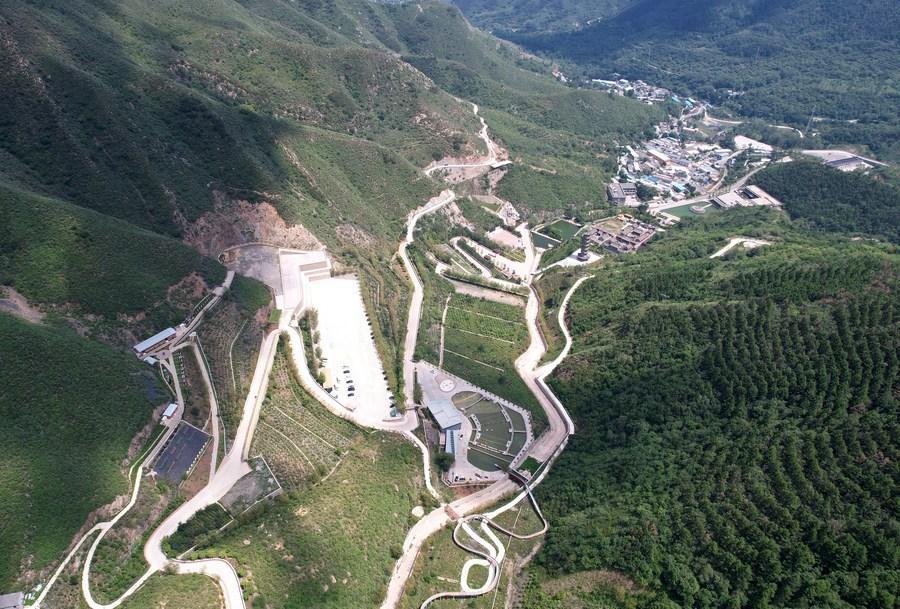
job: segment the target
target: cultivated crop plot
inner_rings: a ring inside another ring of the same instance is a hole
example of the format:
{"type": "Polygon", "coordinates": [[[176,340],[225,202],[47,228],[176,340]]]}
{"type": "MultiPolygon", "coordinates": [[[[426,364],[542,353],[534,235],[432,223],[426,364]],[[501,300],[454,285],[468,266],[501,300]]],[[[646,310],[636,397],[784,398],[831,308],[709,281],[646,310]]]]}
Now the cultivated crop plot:
{"type": "Polygon", "coordinates": [[[173,358],[184,398],[185,406],[183,417],[185,421],[200,428],[205,428],[209,419],[210,409],[206,387],[203,381],[203,377],[194,353],[191,348],[184,348],[175,352],[173,358]]]}
{"type": "Polygon", "coordinates": [[[527,328],[523,320],[523,310],[519,307],[490,302],[455,293],[449,303],[444,331],[444,369],[529,410],[534,418],[536,433],[542,428],[544,417],[542,410],[517,373],[514,363],[516,359],[527,347],[529,338],[527,328]]]}
{"type": "Polygon", "coordinates": [[[328,475],[340,461],[342,455],[350,445],[356,430],[352,425],[330,414],[301,388],[293,377],[285,354],[279,351],[274,364],[267,394],[261,410],[258,424],[255,432],[251,454],[261,454],[285,489],[297,488],[305,483],[314,482],[328,475]]]}
{"type": "Polygon", "coordinates": [[[186,422],[181,422],[160,453],[153,467],[153,471],[161,478],[178,485],[190,471],[199,459],[211,436],[186,422]]]}

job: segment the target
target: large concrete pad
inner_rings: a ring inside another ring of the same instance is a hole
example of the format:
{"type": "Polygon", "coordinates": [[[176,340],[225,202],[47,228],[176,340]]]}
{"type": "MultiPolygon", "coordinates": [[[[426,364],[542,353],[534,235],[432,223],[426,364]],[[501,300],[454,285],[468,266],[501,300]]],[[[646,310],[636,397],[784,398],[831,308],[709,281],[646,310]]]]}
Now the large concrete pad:
{"type": "Polygon", "coordinates": [[[374,341],[362,298],[358,278],[351,276],[343,276],[317,280],[310,282],[310,296],[307,304],[318,311],[318,327],[323,358],[327,361],[326,367],[335,380],[336,399],[343,405],[353,410],[362,423],[374,426],[390,417],[391,397],[374,341]]]}

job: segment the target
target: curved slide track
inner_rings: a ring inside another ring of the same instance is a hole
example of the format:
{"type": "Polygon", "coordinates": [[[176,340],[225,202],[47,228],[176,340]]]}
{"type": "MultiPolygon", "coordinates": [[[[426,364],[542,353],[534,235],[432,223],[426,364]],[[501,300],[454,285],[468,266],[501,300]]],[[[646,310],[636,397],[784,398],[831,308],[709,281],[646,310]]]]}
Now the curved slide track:
{"type": "MultiPolygon", "coordinates": [[[[486,516],[491,519],[531,496],[531,489],[539,484],[547,474],[552,463],[564,449],[569,436],[574,432],[574,424],[563,406],[543,381],[567,355],[571,347],[571,336],[565,325],[565,312],[572,294],[589,276],[578,280],[566,294],[558,317],[566,342],[563,350],[553,362],[537,367],[547,349],[537,323],[540,306],[536,292],[532,287],[526,309],[526,317],[531,341],[528,349],[516,360],[516,368],[547,414],[550,423],[549,427],[532,446],[529,454],[546,463],[537,477],[529,482],[527,487],[506,504],[486,516]]],[[[479,491],[430,512],[412,527],[403,545],[403,553],[396,563],[381,609],[395,609],[402,595],[405,585],[412,573],[418,554],[427,538],[452,522],[451,514],[458,519],[453,538],[457,540],[461,530],[460,523],[475,519],[484,520],[485,516],[467,516],[496,503],[519,490],[519,485],[507,477],[479,491]]],[[[463,590],[445,593],[438,598],[465,598],[485,594],[495,586],[499,576],[499,562],[487,552],[475,551],[468,546],[458,543],[461,547],[479,556],[478,560],[490,562],[488,586],[479,587],[476,591],[463,590]]],[[[528,259],[531,263],[533,272],[539,265],[540,256],[531,251],[528,259]]],[[[411,273],[415,285],[418,281],[417,276],[411,273]]],[[[545,528],[533,537],[547,531],[544,519],[545,528]]],[[[467,570],[480,563],[471,563],[467,570]]],[[[529,239],[526,244],[533,247],[529,239]]]]}

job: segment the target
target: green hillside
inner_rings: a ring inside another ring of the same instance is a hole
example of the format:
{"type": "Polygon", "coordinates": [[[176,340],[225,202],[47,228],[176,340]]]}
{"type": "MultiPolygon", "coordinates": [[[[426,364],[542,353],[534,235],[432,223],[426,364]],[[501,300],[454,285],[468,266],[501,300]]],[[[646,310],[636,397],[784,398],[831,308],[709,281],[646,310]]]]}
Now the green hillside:
{"type": "Polygon", "coordinates": [[[503,43],[471,27],[455,7],[429,2],[400,4],[391,8],[390,14],[396,26],[396,36],[403,49],[403,59],[426,74],[445,90],[478,103],[494,137],[507,148],[516,166],[501,184],[501,195],[524,207],[525,211],[562,210],[571,205],[594,207],[601,201],[604,185],[615,172],[615,148],[618,143],[635,139],[665,117],[664,110],[594,91],[576,90],[549,79],[550,65],[512,45],[503,43]]]}
{"type": "Polygon", "coordinates": [[[612,261],[572,298],[570,313],[575,341],[571,354],[550,381],[574,417],[577,433],[537,495],[552,525],[523,605],[527,609],[567,607],[894,607],[900,590],[896,501],[898,489],[898,340],[898,257],[893,247],[804,232],[771,211],[749,210],[714,216],[666,234],[644,252],[612,261]],[[735,234],[767,238],[773,244],[711,260],[707,257],[735,234]],[[560,585],[565,581],[596,582],[594,586],[560,585]],[[543,585],[571,572],[578,578],[543,585]]]}
{"type": "Polygon", "coordinates": [[[16,589],[14,582],[23,570],[40,570],[59,557],[89,513],[129,488],[120,468],[133,435],[148,421],[152,407],[164,399],[157,391],[154,377],[137,361],[69,331],[30,324],[0,313],[0,419],[0,537],[0,589],[16,589]]]}
{"type": "Polygon", "coordinates": [[[178,241],[141,229],[122,221],[60,201],[23,192],[0,184],[0,223],[5,227],[0,236],[0,283],[10,285],[35,303],[54,305],[72,305],[77,313],[102,315],[113,318],[118,314],[132,315],[144,311],[161,315],[161,322],[180,321],[179,314],[167,301],[167,290],[191,273],[198,272],[211,287],[220,284],[225,276],[225,268],[178,241]]]}
{"type": "MultiPolygon", "coordinates": [[[[113,4],[81,2],[5,3],[1,9],[0,101],[8,110],[0,124],[6,178],[150,228],[176,234],[220,199],[272,200],[284,214],[307,212],[310,204],[328,204],[333,197],[319,188],[317,172],[302,165],[305,157],[321,153],[317,135],[300,129],[300,124],[347,135],[383,153],[388,165],[421,164],[472,143],[477,129],[470,112],[383,48],[369,48],[373,40],[353,41],[333,29],[341,24],[341,13],[309,11],[278,1],[240,4],[232,1],[198,7],[176,0],[152,4],[136,0],[113,4]]],[[[330,172],[338,181],[358,170],[360,160],[346,153],[328,159],[330,172]]],[[[339,219],[329,214],[329,231],[319,237],[332,244],[339,219]]],[[[362,208],[358,199],[378,196],[363,185],[348,213],[362,208]]],[[[375,165],[369,178],[392,177],[375,165]]],[[[400,191],[390,193],[410,207],[400,191]]],[[[363,2],[347,2],[348,7],[359,8],[363,2]]]]}
{"type": "Polygon", "coordinates": [[[900,188],[891,184],[885,184],[871,177],[855,172],[842,172],[816,162],[796,162],[784,164],[774,164],[755,176],[752,181],[783,202],[786,210],[793,217],[819,229],[834,232],[866,233],[883,237],[894,243],[900,243],[900,188]]]}
{"type": "Polygon", "coordinates": [[[635,0],[604,0],[600,2],[586,2],[582,0],[512,0],[502,3],[489,0],[453,0],[453,4],[457,6],[479,26],[490,31],[536,32],[567,31],[588,25],[593,21],[609,17],[628,7],[635,0]]]}
{"type": "Polygon", "coordinates": [[[836,0],[787,2],[779,0],[646,0],[575,3],[557,0],[534,6],[527,0],[513,2],[503,24],[490,10],[493,3],[471,0],[461,4],[478,23],[488,25],[508,38],[567,63],[568,75],[608,79],[614,72],[692,93],[745,116],[757,116],[805,129],[812,116],[817,118],[813,131],[820,132],[825,143],[852,143],[869,147],[872,152],[887,158],[900,158],[897,144],[900,125],[900,73],[896,60],[898,49],[896,33],[900,27],[900,12],[892,0],[869,0],[848,4],[836,0]],[[565,33],[547,22],[547,12],[554,14],[558,24],[595,10],[600,21],[565,33]]]}

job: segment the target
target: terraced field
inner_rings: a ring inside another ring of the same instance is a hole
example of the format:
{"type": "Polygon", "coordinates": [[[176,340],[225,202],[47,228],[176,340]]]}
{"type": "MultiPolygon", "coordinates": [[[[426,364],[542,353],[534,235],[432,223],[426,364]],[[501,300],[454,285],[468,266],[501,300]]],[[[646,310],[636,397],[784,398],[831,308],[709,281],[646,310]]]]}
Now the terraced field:
{"type": "Polygon", "coordinates": [[[289,490],[298,488],[308,483],[315,482],[328,475],[336,466],[358,432],[352,425],[332,415],[304,391],[294,378],[283,348],[280,347],[273,366],[267,395],[261,409],[259,421],[250,454],[264,456],[270,467],[284,488],[289,490]]]}
{"type": "Polygon", "coordinates": [[[521,308],[487,301],[455,293],[449,303],[445,328],[444,353],[444,365],[447,370],[477,385],[530,411],[532,416],[536,434],[547,424],[542,410],[515,370],[514,360],[527,348],[529,338],[521,308]]]}
{"type": "Polygon", "coordinates": [[[199,326],[198,333],[218,399],[219,413],[223,420],[229,443],[236,430],[247,389],[251,379],[263,333],[263,324],[258,323],[253,315],[244,312],[235,304],[226,302],[213,309],[204,323],[199,326]]]}

